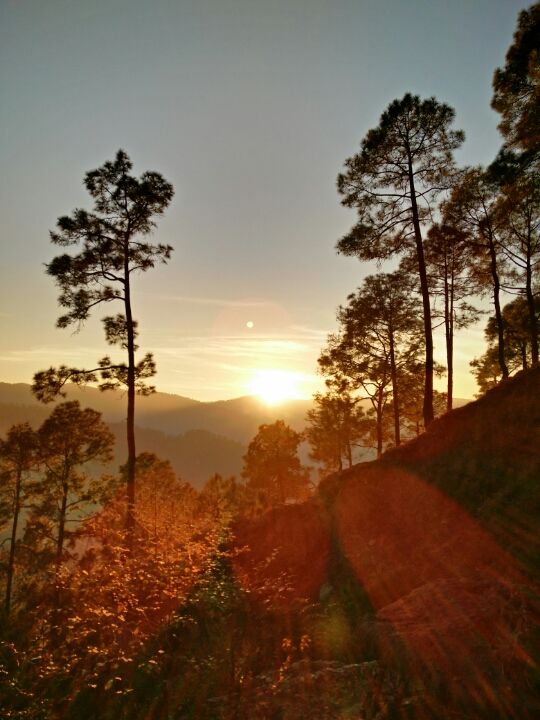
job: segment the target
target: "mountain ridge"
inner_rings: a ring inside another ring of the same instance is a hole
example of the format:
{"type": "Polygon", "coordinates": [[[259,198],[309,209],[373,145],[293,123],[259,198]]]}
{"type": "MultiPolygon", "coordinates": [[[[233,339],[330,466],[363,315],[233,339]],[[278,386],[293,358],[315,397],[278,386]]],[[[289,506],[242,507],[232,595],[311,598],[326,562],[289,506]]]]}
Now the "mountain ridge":
{"type": "MultiPolygon", "coordinates": [[[[175,394],[157,392],[151,395],[137,397],[136,420],[138,427],[152,429],[173,436],[193,430],[202,430],[222,436],[246,445],[253,438],[261,424],[281,419],[298,431],[304,427],[305,414],[312,404],[312,400],[291,400],[271,407],[252,395],[226,400],[203,402],[175,394]]],[[[78,400],[83,406],[87,405],[102,413],[104,420],[112,423],[125,421],[125,394],[118,391],[103,392],[92,386],[67,386],[66,398],[60,398],[48,407],[66,400],[78,400]]],[[[8,405],[14,408],[24,406],[28,408],[29,415],[34,414],[43,419],[49,411],[44,415],[42,408],[46,407],[33,397],[30,384],[0,382],[0,405],[8,405]]],[[[5,432],[4,423],[0,422],[0,432],[5,432]]],[[[14,414],[21,415],[17,409],[14,414]]]]}

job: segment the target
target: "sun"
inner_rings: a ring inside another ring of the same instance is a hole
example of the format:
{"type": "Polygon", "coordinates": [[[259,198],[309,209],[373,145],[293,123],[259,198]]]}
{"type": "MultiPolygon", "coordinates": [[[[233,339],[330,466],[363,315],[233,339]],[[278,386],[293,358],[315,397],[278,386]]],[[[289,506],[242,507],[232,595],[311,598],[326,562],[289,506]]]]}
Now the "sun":
{"type": "Polygon", "coordinates": [[[292,372],[281,370],[263,369],[265,370],[257,370],[248,384],[248,388],[251,394],[255,395],[268,405],[274,405],[287,400],[296,399],[300,399],[302,396],[299,389],[300,376],[292,372]]]}

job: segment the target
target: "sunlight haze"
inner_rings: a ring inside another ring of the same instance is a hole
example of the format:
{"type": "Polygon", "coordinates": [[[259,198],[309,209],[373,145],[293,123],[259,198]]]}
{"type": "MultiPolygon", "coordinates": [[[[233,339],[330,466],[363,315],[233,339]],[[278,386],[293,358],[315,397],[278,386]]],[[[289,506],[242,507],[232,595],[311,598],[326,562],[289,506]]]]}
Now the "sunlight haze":
{"type": "MultiPolygon", "coordinates": [[[[135,279],[132,304],[139,323],[141,352],[152,351],[157,359],[157,389],[208,401],[242,396],[253,375],[264,368],[304,377],[302,395],[321,387],[316,361],[328,333],[336,330],[335,310],[376,266],[335,254],[335,243],[352,225],[354,214],[340,206],[335,177],[390,101],[409,91],[449,103],[456,111],[455,127],[465,129],[467,138],[457,157],[462,164],[490,163],[501,144],[495,113],[490,109],[491,79],[512,38],[517,12],[528,4],[516,0],[440,1],[277,0],[104,1],[5,1],[0,8],[1,117],[1,185],[2,283],[0,293],[0,378],[7,382],[30,382],[35,371],[62,363],[89,366],[108,351],[97,315],[76,333],[56,329],[58,291],[43,269],[56,253],[47,236],[59,216],[91,205],[82,183],[84,175],[124,148],[134,162],[134,173],[155,169],[175,186],[175,198],[156,228],[155,240],[173,245],[171,262],[135,279]]],[[[470,397],[477,391],[467,363],[483,351],[483,321],[457,336],[455,396],[470,397]]],[[[436,334],[436,356],[443,362],[443,337],[436,334]]]]}

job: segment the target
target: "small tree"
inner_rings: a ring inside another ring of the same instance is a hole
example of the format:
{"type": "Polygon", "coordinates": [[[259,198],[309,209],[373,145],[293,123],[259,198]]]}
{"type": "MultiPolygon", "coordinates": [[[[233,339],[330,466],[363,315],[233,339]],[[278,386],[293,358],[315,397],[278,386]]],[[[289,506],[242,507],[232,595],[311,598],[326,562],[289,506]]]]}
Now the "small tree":
{"type": "Polygon", "coordinates": [[[155,374],[155,365],[150,352],[136,363],[137,323],[133,317],[132,304],[132,281],[135,273],[147,271],[159,262],[167,262],[173,249],[169,245],[149,243],[146,239],[155,227],[155,218],[163,213],[173,197],[173,187],[157,172],[144,172],[140,178],[131,176],[132,163],[124,151],[119,150],[114,160],[85,175],[85,186],[94,201],[94,212],[76,209],[71,216],[59,217],[58,232],[50,232],[51,242],[62,247],[79,246],[79,254],[60,254],[47,265],[47,273],[53,277],[60,290],[59,303],[67,312],[58,318],[57,326],[63,328],[86,321],[94,307],[118,300],[123,305],[123,312],[103,318],[106,340],[111,345],[119,345],[127,354],[127,363],[113,363],[108,356],[101,359],[94,370],[86,370],[62,366],[37,373],[34,378],[34,391],[39,399],[46,402],[63,393],[62,387],[69,381],[79,383],[96,381],[101,376],[101,390],[113,389],[123,385],[127,387],[127,441],[128,449],[127,472],[128,501],[127,526],[133,528],[135,497],[135,394],[153,392],[154,388],[144,386],[144,380],[155,374]]]}
{"type": "Polygon", "coordinates": [[[471,371],[475,378],[480,392],[476,394],[476,397],[481,396],[494,387],[503,379],[498,359],[497,347],[493,346],[489,346],[486,350],[480,357],[474,358],[470,362],[471,371]]]}
{"type": "Polygon", "coordinates": [[[471,249],[472,272],[480,290],[491,295],[495,313],[498,337],[497,356],[503,378],[507,378],[509,374],[505,361],[504,334],[501,304],[501,278],[505,276],[507,263],[500,240],[501,226],[501,216],[496,211],[499,194],[499,186],[492,173],[485,172],[481,167],[467,169],[462,175],[459,183],[454,186],[450,199],[444,208],[444,224],[465,233],[471,249]]]}
{"type": "Polygon", "coordinates": [[[465,300],[477,291],[477,284],[471,274],[472,250],[466,233],[452,226],[442,224],[433,226],[429,232],[425,248],[429,282],[431,293],[435,298],[433,318],[441,317],[444,325],[447,369],[447,410],[451,410],[453,405],[453,376],[454,338],[456,330],[464,329],[479,319],[480,312],[465,300]],[[442,302],[442,308],[438,309],[436,303],[439,298],[442,302]]]}
{"type": "MultiPolygon", "coordinates": [[[[137,533],[146,541],[164,547],[169,543],[177,543],[175,535],[179,517],[184,517],[189,511],[194,512],[197,502],[197,492],[190,484],[182,481],[177,477],[169,460],[163,460],[153,453],[149,452],[142,452],[136,458],[136,478],[138,489],[138,499],[135,512],[137,533]]],[[[120,467],[120,474],[125,479],[127,472],[127,464],[120,467]]],[[[125,503],[125,494],[122,499],[125,503]]]]}
{"type": "Polygon", "coordinates": [[[89,408],[81,409],[78,400],[59,404],[38,430],[39,450],[45,472],[43,478],[35,485],[35,492],[40,500],[34,512],[47,521],[55,544],[54,559],[57,577],[63,560],[66,540],[72,534],[67,525],[74,522],[79,523],[88,512],[107,498],[110,490],[110,478],[91,478],[80,468],[91,462],[105,463],[111,459],[114,437],[101,418],[101,414],[89,408]]]}
{"type": "Polygon", "coordinates": [[[289,500],[302,499],[307,494],[309,485],[309,472],[307,468],[303,467],[298,456],[298,448],[302,440],[302,435],[292,429],[280,419],[272,424],[264,424],[260,426],[257,434],[249,444],[247,452],[244,457],[244,464],[242,475],[247,481],[248,487],[258,494],[265,505],[273,505],[283,503],[289,500]]]}
{"type": "Polygon", "coordinates": [[[334,385],[340,385],[358,399],[367,399],[371,405],[368,415],[373,417],[375,444],[378,458],[381,454],[388,434],[385,424],[385,411],[391,400],[391,376],[388,356],[367,352],[361,335],[348,334],[343,328],[339,333],[329,335],[327,343],[318,360],[321,373],[327,377],[327,381],[334,385]]]}
{"type": "Polygon", "coordinates": [[[234,476],[224,477],[218,473],[214,473],[205,483],[199,494],[199,505],[203,512],[208,512],[218,521],[228,524],[233,517],[246,509],[247,503],[246,486],[242,483],[237,481],[234,476]]]}
{"type": "Polygon", "coordinates": [[[426,428],[433,419],[433,347],[430,296],[424,251],[423,226],[431,222],[434,204],[441,192],[449,188],[454,176],[453,151],[460,146],[464,138],[463,132],[450,129],[455,113],[448,105],[439,103],[434,98],[423,100],[407,93],[402,99],[393,101],[382,115],[378,127],[370,130],[362,142],[361,151],[347,160],[345,172],[337,177],[337,185],[344,205],[358,211],[358,223],[337,245],[338,252],[356,256],[362,260],[383,260],[412,248],[415,252],[422,299],[425,342],[425,371],[424,416],[426,428]]]}
{"type": "MultiPolygon", "coordinates": [[[[410,436],[411,433],[417,436],[425,429],[423,425],[423,367],[422,362],[413,362],[402,368],[399,375],[399,383],[401,390],[401,396],[400,415],[405,432],[410,436]]],[[[436,418],[447,411],[447,395],[434,389],[434,413],[436,418]]],[[[444,372],[444,367],[435,362],[434,371],[436,377],[441,377],[444,372]]]]}
{"type": "Polygon", "coordinates": [[[6,577],[5,604],[6,614],[10,612],[15,566],[16,548],[20,514],[26,502],[32,495],[29,479],[31,471],[36,468],[38,460],[38,446],[36,434],[28,423],[12,426],[8,432],[5,440],[0,440],[0,508],[2,524],[11,522],[11,527],[9,531],[9,553],[6,577]]]}
{"type": "Polygon", "coordinates": [[[62,604],[54,603],[43,592],[37,601],[30,636],[31,667],[41,680],[62,688],[58,717],[64,716],[66,697],[72,702],[70,713],[74,717],[97,698],[102,703],[117,701],[125,694],[126,701],[133,688],[133,679],[155,677],[155,673],[169,656],[164,649],[183,626],[187,604],[196,604],[196,592],[203,594],[213,581],[216,569],[226,556],[222,530],[211,515],[200,511],[196,489],[177,479],[169,463],[150,453],[140,453],[136,464],[138,492],[135,529],[138,541],[128,554],[125,550],[125,521],[126,492],[123,487],[99,510],[85,520],[79,531],[77,556],[62,568],[62,604]]]}
{"type": "Polygon", "coordinates": [[[377,450],[378,455],[382,454],[384,429],[384,412],[391,399],[394,419],[394,439],[397,446],[401,443],[400,428],[400,387],[399,378],[403,368],[417,360],[423,346],[423,336],[412,287],[404,273],[397,272],[389,274],[382,273],[367,277],[356,293],[349,296],[348,306],[338,308],[338,318],[341,327],[338,335],[330,337],[327,348],[321,355],[319,362],[323,374],[333,376],[340,375],[345,378],[349,387],[370,400],[376,420],[377,450]]]}
{"type": "MultiPolygon", "coordinates": [[[[533,355],[531,341],[530,316],[527,300],[520,296],[502,308],[505,355],[505,363],[510,373],[527,369],[532,362],[533,355]]],[[[496,318],[492,315],[485,326],[485,336],[488,346],[485,352],[479,357],[472,360],[470,364],[481,394],[495,386],[501,379],[500,367],[497,360],[497,338],[498,334],[496,318]]],[[[540,299],[536,298],[536,308],[535,319],[538,333],[538,319],[540,312],[540,299]]]]}
{"type": "Polygon", "coordinates": [[[325,394],[319,393],[314,394],[314,407],[307,412],[307,426],[305,432],[306,437],[311,447],[310,458],[321,465],[324,474],[343,470],[344,461],[350,468],[353,463],[353,448],[358,445],[368,432],[372,423],[366,416],[358,398],[354,398],[345,388],[339,392],[334,389],[329,389],[325,394]]]}
{"type": "Polygon", "coordinates": [[[501,246],[510,263],[511,270],[508,281],[508,290],[519,293],[524,297],[529,317],[531,356],[532,364],[537,365],[539,361],[539,345],[536,302],[537,294],[538,272],[540,265],[540,178],[537,167],[533,165],[514,176],[509,182],[503,184],[497,207],[501,228],[501,246]]]}

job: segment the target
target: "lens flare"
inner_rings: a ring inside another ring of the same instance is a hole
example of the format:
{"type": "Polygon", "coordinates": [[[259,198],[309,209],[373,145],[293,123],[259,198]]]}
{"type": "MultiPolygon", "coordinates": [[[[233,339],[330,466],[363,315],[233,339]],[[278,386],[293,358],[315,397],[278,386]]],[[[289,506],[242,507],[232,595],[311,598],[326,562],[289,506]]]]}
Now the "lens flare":
{"type": "Polygon", "coordinates": [[[274,405],[286,400],[299,399],[303,396],[298,388],[301,381],[301,376],[292,372],[280,370],[267,370],[257,370],[247,386],[250,393],[257,396],[264,402],[269,405],[274,405]]]}

